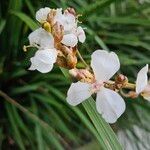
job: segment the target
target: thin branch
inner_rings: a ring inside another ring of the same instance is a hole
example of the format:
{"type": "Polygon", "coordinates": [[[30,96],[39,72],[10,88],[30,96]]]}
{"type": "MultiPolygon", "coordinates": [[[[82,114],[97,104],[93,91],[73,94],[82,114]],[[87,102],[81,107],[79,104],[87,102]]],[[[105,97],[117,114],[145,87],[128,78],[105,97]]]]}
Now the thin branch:
{"type": "Polygon", "coordinates": [[[88,69],[90,69],[90,67],[83,58],[78,49],[77,48],[77,53],[80,59],[87,68],[88,69]]]}

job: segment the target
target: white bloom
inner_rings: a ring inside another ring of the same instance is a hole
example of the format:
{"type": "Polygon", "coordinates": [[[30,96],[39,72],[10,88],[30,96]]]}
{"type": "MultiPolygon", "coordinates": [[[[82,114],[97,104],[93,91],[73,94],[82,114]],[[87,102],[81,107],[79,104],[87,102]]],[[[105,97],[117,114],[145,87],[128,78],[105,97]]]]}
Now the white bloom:
{"type": "Polygon", "coordinates": [[[85,43],[84,42],[86,38],[85,33],[82,27],[80,25],[77,29],[77,35],[78,39],[81,43],[85,43]]]}
{"type": "Polygon", "coordinates": [[[61,42],[65,45],[68,46],[73,47],[77,45],[78,40],[76,36],[77,35],[70,33],[72,34],[67,34],[63,36],[63,38],[61,42]]]}
{"type": "Polygon", "coordinates": [[[41,72],[42,73],[46,73],[52,70],[53,66],[53,65],[56,61],[57,57],[57,50],[55,49],[46,49],[42,50],[43,49],[39,50],[35,53],[35,56],[30,59],[31,63],[32,63],[29,69],[30,70],[37,70],[41,72]]]}
{"type": "Polygon", "coordinates": [[[48,13],[50,13],[51,9],[47,7],[39,9],[36,13],[36,20],[40,22],[41,23],[45,22],[47,19],[48,13]]]}
{"type": "Polygon", "coordinates": [[[80,26],[75,30],[77,31],[67,34],[64,35],[62,41],[61,42],[67,46],[73,47],[77,45],[78,41],[82,42],[80,43],[84,43],[84,42],[86,38],[85,33],[82,27],[80,26]]]}
{"type": "Polygon", "coordinates": [[[73,47],[77,44],[79,40],[82,44],[84,42],[86,37],[83,28],[79,26],[80,27],[77,27],[77,23],[76,19],[74,15],[68,12],[63,14],[62,11],[62,9],[58,9],[54,20],[63,26],[64,30],[64,34],[63,38],[61,42],[67,46],[73,47]]]}
{"type": "Polygon", "coordinates": [[[122,114],[125,110],[125,103],[121,96],[116,92],[112,90],[108,89],[104,87],[104,82],[108,81],[119,69],[120,67],[120,63],[117,55],[113,52],[108,53],[107,51],[101,50],[96,50],[92,55],[91,66],[94,72],[96,80],[94,84],[88,83],[83,83],[79,81],[76,83],[72,83],[68,91],[67,96],[67,102],[71,105],[75,106],[79,104],[88,98],[94,93],[97,93],[96,104],[96,106],[97,110],[108,123],[114,123],[122,114]]]}
{"type": "Polygon", "coordinates": [[[43,48],[41,49],[46,48],[54,48],[54,40],[52,34],[47,32],[42,28],[38,28],[40,29],[37,29],[31,33],[30,34],[28,38],[29,38],[30,45],[37,45],[41,47],[39,48],[43,48]]]}
{"type": "Polygon", "coordinates": [[[58,9],[54,20],[60,24],[64,27],[64,31],[65,33],[69,33],[73,31],[72,30],[77,27],[76,19],[74,15],[70,13],[66,13],[62,14],[61,9],[58,9]]]}
{"type": "Polygon", "coordinates": [[[148,64],[142,68],[138,73],[136,83],[136,92],[137,94],[141,94],[146,100],[150,101],[150,85],[148,83],[148,75],[147,77],[148,69],[148,64]]]}

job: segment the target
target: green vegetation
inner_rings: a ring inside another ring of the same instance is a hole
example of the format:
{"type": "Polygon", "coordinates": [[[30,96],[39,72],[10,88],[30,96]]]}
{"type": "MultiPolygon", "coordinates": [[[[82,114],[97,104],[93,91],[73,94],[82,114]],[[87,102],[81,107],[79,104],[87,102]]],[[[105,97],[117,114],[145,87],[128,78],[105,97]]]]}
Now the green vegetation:
{"type": "MultiPolygon", "coordinates": [[[[120,150],[121,148],[114,133],[111,129],[97,113],[94,107],[94,101],[91,99],[76,107],[72,107],[66,103],[65,99],[67,90],[70,84],[68,79],[66,70],[54,67],[53,71],[47,74],[41,74],[40,72],[27,70],[30,64],[29,59],[33,54],[36,49],[31,49],[26,53],[22,50],[23,45],[28,45],[28,34],[39,26],[34,17],[36,12],[39,8],[47,6],[52,8],[63,7],[61,8],[74,7],[78,13],[83,14],[79,19],[83,22],[82,26],[86,28],[86,32],[87,38],[85,43],[79,45],[79,49],[86,61],[90,63],[90,54],[97,49],[103,49],[115,51],[118,55],[122,65],[121,72],[129,77],[130,81],[134,82],[139,69],[147,63],[150,64],[150,3],[146,2],[142,4],[135,0],[46,0],[9,0],[7,1],[1,1],[0,10],[0,44],[1,48],[0,59],[0,89],[8,95],[1,93],[0,102],[0,149],[15,149],[24,150],[26,149],[37,150],[57,149],[61,150],[66,149],[78,149],[87,150],[96,149],[120,150]]],[[[150,111],[150,104],[141,98],[137,99],[126,99],[127,108],[126,111],[116,124],[111,126],[118,136],[122,144],[126,150],[134,149],[135,150],[145,150],[150,149],[150,119],[149,115],[150,111]]],[[[82,67],[82,63],[77,64],[82,67]]]]}

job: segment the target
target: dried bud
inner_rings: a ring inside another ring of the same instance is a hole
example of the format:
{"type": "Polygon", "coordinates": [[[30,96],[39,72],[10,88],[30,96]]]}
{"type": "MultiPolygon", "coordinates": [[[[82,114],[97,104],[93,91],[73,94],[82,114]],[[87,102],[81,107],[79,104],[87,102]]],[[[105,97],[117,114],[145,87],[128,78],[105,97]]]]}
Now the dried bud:
{"type": "Polygon", "coordinates": [[[76,67],[77,61],[77,57],[71,53],[70,52],[67,56],[66,61],[67,59],[67,68],[71,69],[76,67]]]}
{"type": "Polygon", "coordinates": [[[128,78],[122,74],[120,74],[116,76],[115,81],[116,88],[119,89],[126,85],[128,82],[128,78]]]}
{"type": "Polygon", "coordinates": [[[65,46],[61,44],[57,44],[57,49],[59,47],[58,53],[59,52],[58,54],[59,58],[57,61],[60,61],[58,62],[57,63],[58,65],[69,69],[75,68],[77,63],[77,59],[76,54],[73,50],[74,49],[65,46]],[[60,59],[61,59],[61,61],[59,60],[60,59]]]}
{"type": "Polygon", "coordinates": [[[82,81],[83,82],[93,83],[94,81],[94,76],[89,70],[85,69],[80,69],[74,68],[76,69],[71,69],[69,72],[72,76],[78,80],[82,81]]]}
{"type": "Polygon", "coordinates": [[[51,26],[53,26],[55,22],[54,23],[54,18],[56,14],[56,10],[52,9],[48,15],[47,18],[47,22],[49,22],[51,26]]]}
{"type": "Polygon", "coordinates": [[[135,91],[131,91],[128,93],[128,97],[133,98],[133,99],[138,97],[138,95],[135,91]]]}
{"type": "Polygon", "coordinates": [[[57,59],[56,64],[61,67],[67,68],[67,63],[65,58],[61,56],[58,56],[57,59]]]}
{"type": "Polygon", "coordinates": [[[65,12],[69,12],[69,13],[74,15],[75,16],[76,16],[76,12],[74,8],[70,8],[70,7],[66,9],[65,12]]]}
{"type": "Polygon", "coordinates": [[[57,21],[54,25],[52,31],[52,35],[53,33],[55,43],[57,43],[61,42],[62,39],[64,34],[64,29],[62,25],[60,25],[57,21]]]}

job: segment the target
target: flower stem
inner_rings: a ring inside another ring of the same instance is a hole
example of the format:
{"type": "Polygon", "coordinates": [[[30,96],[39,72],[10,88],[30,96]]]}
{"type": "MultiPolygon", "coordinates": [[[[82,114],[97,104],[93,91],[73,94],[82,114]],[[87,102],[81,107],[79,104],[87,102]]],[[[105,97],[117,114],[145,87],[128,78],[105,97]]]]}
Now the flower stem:
{"type": "Polygon", "coordinates": [[[80,59],[87,68],[88,69],[90,69],[90,67],[83,58],[78,49],[77,48],[77,53],[80,59]]]}
{"type": "MultiPolygon", "coordinates": [[[[126,83],[125,86],[124,84],[122,88],[126,89],[135,90],[136,85],[133,83],[126,83]]],[[[107,84],[111,84],[109,85],[115,84],[115,81],[110,80],[105,83],[107,84]]]]}

